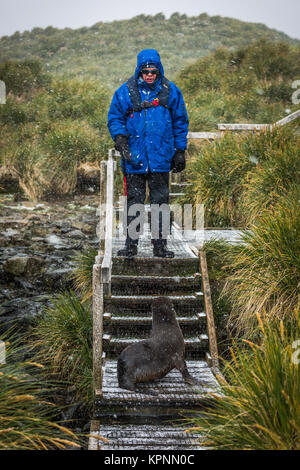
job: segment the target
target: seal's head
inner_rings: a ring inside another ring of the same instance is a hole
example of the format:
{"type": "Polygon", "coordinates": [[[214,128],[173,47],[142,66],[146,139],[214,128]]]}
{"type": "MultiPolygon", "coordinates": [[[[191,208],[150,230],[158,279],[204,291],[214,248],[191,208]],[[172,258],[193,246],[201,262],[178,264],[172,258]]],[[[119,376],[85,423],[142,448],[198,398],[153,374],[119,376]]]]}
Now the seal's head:
{"type": "Polygon", "coordinates": [[[176,313],[171,300],[167,297],[157,297],[152,303],[152,312],[153,324],[164,323],[172,323],[177,320],[176,319],[176,313]]]}

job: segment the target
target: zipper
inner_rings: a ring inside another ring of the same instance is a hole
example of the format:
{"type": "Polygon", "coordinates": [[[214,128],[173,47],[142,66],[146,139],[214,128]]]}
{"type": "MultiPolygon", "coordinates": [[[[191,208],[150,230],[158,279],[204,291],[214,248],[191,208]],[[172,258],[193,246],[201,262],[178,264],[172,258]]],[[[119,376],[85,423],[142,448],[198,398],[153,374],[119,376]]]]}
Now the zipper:
{"type": "MultiPolygon", "coordinates": [[[[147,166],[147,171],[150,172],[149,157],[148,159],[147,147],[145,147],[146,152],[147,166]]],[[[147,128],[146,123],[147,123],[146,118],[147,117],[146,108],[144,108],[144,112],[145,124],[145,141],[146,139],[146,126],[147,128]]]]}

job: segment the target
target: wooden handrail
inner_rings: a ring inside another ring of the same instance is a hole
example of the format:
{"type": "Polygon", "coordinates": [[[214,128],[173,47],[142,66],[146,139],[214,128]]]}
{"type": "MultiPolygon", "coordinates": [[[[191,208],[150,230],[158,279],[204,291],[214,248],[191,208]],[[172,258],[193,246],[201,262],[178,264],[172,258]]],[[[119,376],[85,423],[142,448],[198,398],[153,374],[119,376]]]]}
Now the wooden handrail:
{"type": "Polygon", "coordinates": [[[212,368],[219,369],[219,362],[218,353],[217,340],[214,320],[214,316],[212,304],[207,264],[205,251],[199,249],[200,266],[202,277],[203,294],[204,294],[205,307],[209,340],[210,359],[212,368]]]}
{"type": "Polygon", "coordinates": [[[221,137],[223,135],[219,132],[189,132],[187,137],[189,138],[187,139],[197,139],[210,140],[214,140],[221,137]]]}
{"type": "Polygon", "coordinates": [[[188,139],[213,140],[220,138],[223,136],[224,131],[260,131],[269,129],[271,130],[277,126],[281,126],[285,125],[294,120],[300,117],[300,110],[298,110],[293,113],[278,121],[272,124],[260,124],[238,123],[222,123],[218,124],[218,132],[188,132],[188,139]]]}
{"type": "Polygon", "coordinates": [[[100,186],[99,226],[99,250],[93,266],[93,385],[94,395],[98,397],[102,397],[102,377],[103,373],[102,369],[103,363],[103,330],[104,298],[105,295],[110,295],[111,289],[112,248],[113,227],[114,177],[115,163],[113,159],[114,151],[111,150],[107,161],[101,161],[100,186]]]}
{"type": "Polygon", "coordinates": [[[101,267],[101,275],[102,281],[106,286],[106,294],[110,294],[111,271],[112,265],[112,249],[113,227],[113,213],[114,209],[113,205],[114,201],[114,173],[115,163],[113,159],[114,150],[109,150],[109,157],[107,163],[106,196],[106,201],[105,234],[104,255],[101,267]]]}
{"type": "Polygon", "coordinates": [[[264,130],[268,129],[272,130],[273,128],[277,126],[281,126],[285,125],[294,120],[300,117],[300,110],[298,110],[293,113],[290,114],[284,118],[272,124],[242,124],[236,123],[238,124],[226,124],[222,123],[218,124],[218,130],[221,131],[229,130],[234,131],[251,130],[249,131],[260,130],[264,130]]]}

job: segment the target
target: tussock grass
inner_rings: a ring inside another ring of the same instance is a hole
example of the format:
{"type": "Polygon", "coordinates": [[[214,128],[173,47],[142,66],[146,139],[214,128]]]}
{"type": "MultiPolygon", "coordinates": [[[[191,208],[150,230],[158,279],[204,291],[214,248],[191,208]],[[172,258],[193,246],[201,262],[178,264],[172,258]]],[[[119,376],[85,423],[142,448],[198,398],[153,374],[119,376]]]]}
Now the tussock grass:
{"type": "MultiPolygon", "coordinates": [[[[30,200],[50,199],[74,193],[77,183],[77,171],[81,163],[92,162],[99,163],[106,156],[111,143],[106,123],[109,100],[108,94],[104,87],[93,81],[50,79],[45,88],[41,87],[33,80],[30,91],[20,95],[12,94],[8,96],[6,105],[0,108],[0,177],[4,178],[5,174],[11,174],[18,179],[20,188],[30,200]]],[[[13,75],[19,68],[13,63],[9,63],[12,76],[10,81],[18,83],[18,78],[13,75]]]]}
{"type": "Polygon", "coordinates": [[[234,344],[232,348],[232,361],[225,361],[224,367],[228,383],[221,381],[221,391],[223,396],[214,396],[214,408],[191,420],[191,426],[202,434],[205,442],[200,443],[214,449],[233,450],[300,450],[300,378],[299,353],[296,349],[300,334],[299,309],[288,313],[288,319],[286,323],[281,322],[271,323],[265,322],[259,315],[257,318],[260,331],[260,341],[256,343],[246,341],[243,345],[234,344]]]}
{"type": "Polygon", "coordinates": [[[92,294],[93,266],[95,262],[95,258],[98,252],[99,251],[91,246],[85,251],[80,253],[73,258],[73,260],[75,263],[75,267],[70,275],[70,279],[74,282],[73,283],[75,290],[79,292],[82,297],[83,302],[91,298],[92,294]]]}
{"type": "Polygon", "coordinates": [[[235,258],[232,264],[233,274],[228,277],[224,289],[224,293],[229,295],[233,305],[231,320],[239,330],[249,335],[255,324],[256,312],[263,313],[270,320],[278,320],[287,319],[293,309],[299,304],[300,266],[300,212],[299,208],[300,190],[298,186],[285,197],[281,198],[273,212],[266,213],[260,217],[250,226],[250,230],[244,233],[242,241],[242,248],[235,258]]]}
{"type": "Polygon", "coordinates": [[[188,188],[183,202],[195,204],[204,204],[205,208],[205,225],[211,227],[223,226],[226,227],[233,226],[238,227],[244,225],[244,221],[239,208],[239,200],[243,190],[243,186],[248,171],[253,168],[254,164],[245,153],[243,149],[243,138],[238,135],[226,134],[224,138],[212,143],[203,144],[197,152],[193,154],[189,160],[187,175],[187,181],[192,184],[188,188]]]}
{"type": "Polygon", "coordinates": [[[46,381],[40,372],[43,368],[42,364],[25,360],[22,348],[14,341],[6,338],[6,364],[0,365],[0,450],[42,450],[67,449],[79,447],[83,444],[78,437],[70,430],[58,423],[56,416],[58,412],[57,407],[47,398],[56,391],[56,385],[46,381]]]}
{"type": "Polygon", "coordinates": [[[288,193],[295,187],[300,186],[300,161],[299,156],[300,140],[294,132],[294,125],[287,128],[275,128],[272,132],[268,131],[260,136],[252,139],[248,138],[245,145],[249,145],[249,150],[252,156],[257,162],[256,167],[250,170],[247,174],[241,199],[241,210],[245,215],[245,219],[248,224],[254,221],[260,215],[266,212],[272,212],[282,197],[287,197],[288,193]]]}
{"type": "Polygon", "coordinates": [[[62,292],[52,299],[53,306],[46,309],[37,321],[33,333],[33,342],[34,346],[37,350],[42,362],[46,365],[49,371],[58,379],[66,382],[75,392],[75,398],[81,399],[87,405],[91,405],[92,389],[92,319],[88,302],[82,302],[80,298],[72,291],[68,292],[62,292]]]}
{"type": "Polygon", "coordinates": [[[299,137],[295,132],[297,122],[285,127],[277,127],[259,134],[237,134],[227,133],[224,137],[216,142],[190,146],[187,173],[187,179],[191,184],[181,202],[195,204],[205,204],[205,225],[211,227],[246,227],[258,217],[267,211],[274,210],[282,195],[285,195],[300,183],[299,137]]]}

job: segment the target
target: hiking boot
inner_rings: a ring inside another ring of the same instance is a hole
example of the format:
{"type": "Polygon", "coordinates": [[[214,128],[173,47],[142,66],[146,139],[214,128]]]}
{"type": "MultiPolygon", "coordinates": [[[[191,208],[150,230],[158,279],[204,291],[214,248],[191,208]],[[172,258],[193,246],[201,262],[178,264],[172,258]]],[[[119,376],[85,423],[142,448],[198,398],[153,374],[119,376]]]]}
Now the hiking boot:
{"type": "Polygon", "coordinates": [[[154,257],[165,258],[174,258],[175,255],[173,251],[167,250],[167,241],[165,240],[154,240],[153,245],[153,253],[154,257]]]}
{"type": "Polygon", "coordinates": [[[135,256],[137,255],[137,250],[138,252],[137,245],[138,244],[126,243],[124,248],[120,250],[117,252],[117,256],[121,257],[125,257],[131,259],[135,256]]]}

